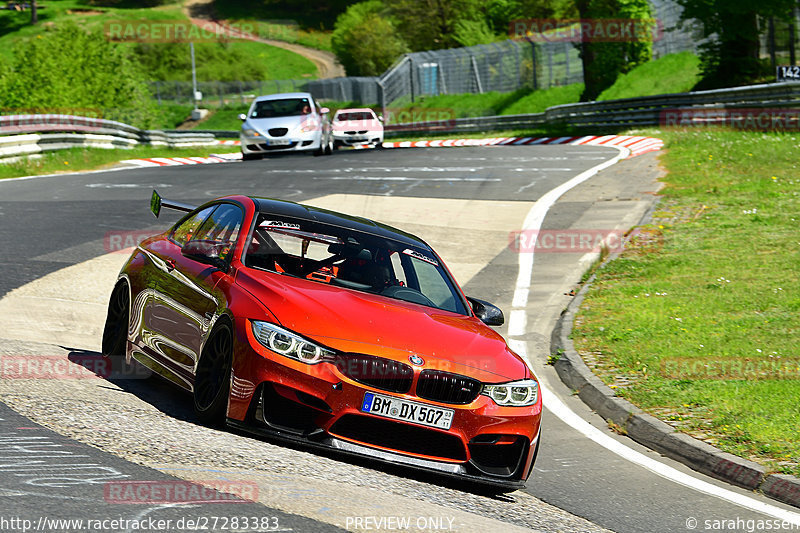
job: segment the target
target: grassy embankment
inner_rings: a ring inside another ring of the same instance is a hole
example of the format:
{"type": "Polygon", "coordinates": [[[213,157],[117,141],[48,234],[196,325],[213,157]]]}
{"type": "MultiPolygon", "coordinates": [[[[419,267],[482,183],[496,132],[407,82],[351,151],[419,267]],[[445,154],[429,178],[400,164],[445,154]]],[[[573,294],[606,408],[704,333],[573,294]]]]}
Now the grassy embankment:
{"type": "MultiPolygon", "coordinates": [[[[507,93],[462,94],[418,97],[413,103],[406,97],[393,103],[387,115],[387,123],[391,124],[394,117],[408,117],[409,113],[424,116],[431,111],[438,117],[441,110],[448,116],[462,117],[519,114],[543,112],[551,106],[578,102],[583,88],[582,83],[535,91],[527,88],[507,93]]],[[[615,84],[601,95],[600,100],[604,100],[689,91],[699,80],[699,62],[696,56],[688,52],[672,54],[646,64],[619,78],[615,84]]],[[[213,116],[199,126],[205,129],[234,130],[239,128],[238,114],[246,112],[248,105],[239,105],[216,109],[213,116]]],[[[324,104],[334,110],[343,107],[361,107],[358,102],[327,102],[324,104]]],[[[538,134],[544,131],[516,131],[512,132],[492,132],[491,135],[504,136],[511,134],[538,134]]],[[[470,137],[486,136],[486,134],[477,134],[470,137]]]]}
{"type": "Polygon", "coordinates": [[[572,338],[592,369],[623,397],[675,427],[724,450],[760,462],[772,471],[800,475],[800,269],[800,244],[798,240],[800,177],[796,164],[800,138],[796,134],[762,133],[716,130],[650,132],[666,140],[666,152],[661,158],[669,173],[654,223],[643,228],[647,238],[638,240],[619,257],[601,268],[578,316],[572,338]]]}
{"type": "MultiPolygon", "coordinates": [[[[164,24],[188,25],[188,19],[181,10],[181,2],[150,8],[119,8],[90,6],[84,0],[52,0],[39,10],[40,23],[35,26],[30,25],[30,12],[0,11],[0,59],[10,60],[19,40],[33,38],[55,26],[71,21],[86,29],[109,32],[112,23],[136,29],[144,27],[145,35],[149,32],[166,31],[164,24]],[[146,27],[149,22],[163,26],[146,27]]],[[[212,41],[196,43],[197,69],[198,81],[312,79],[316,77],[316,66],[308,59],[290,51],[260,43],[246,40],[212,41]]],[[[131,48],[138,62],[143,65],[147,78],[152,80],[183,81],[192,80],[189,64],[189,47],[187,43],[139,43],[124,41],[119,45],[131,48]]],[[[160,128],[170,129],[175,127],[188,117],[193,106],[180,104],[166,104],[160,107],[163,112],[160,128]]]]}

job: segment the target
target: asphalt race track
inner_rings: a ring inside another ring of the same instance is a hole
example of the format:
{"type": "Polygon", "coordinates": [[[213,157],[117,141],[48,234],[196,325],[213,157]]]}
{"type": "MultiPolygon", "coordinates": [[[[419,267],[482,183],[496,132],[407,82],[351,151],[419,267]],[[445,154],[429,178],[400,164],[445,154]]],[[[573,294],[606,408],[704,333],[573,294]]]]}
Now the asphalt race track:
{"type": "MultiPolygon", "coordinates": [[[[509,232],[520,230],[535,203],[553,188],[619,155],[618,149],[562,145],[341,151],[330,157],[295,156],[237,163],[138,169],[0,181],[0,358],[54,356],[72,361],[96,355],[108,294],[127,253],[116,253],[138,235],[162,231],[178,218],[166,211],[158,221],[149,213],[149,198],[154,186],[166,198],[199,203],[224,194],[240,193],[288,199],[374,218],[420,235],[439,251],[469,295],[495,302],[506,312],[507,325],[500,329],[527,358],[542,381],[546,408],[539,457],[526,489],[504,496],[492,496],[428,475],[286,446],[194,424],[189,396],[142,375],[115,375],[106,379],[1,379],[0,390],[0,531],[23,531],[12,518],[31,520],[32,528],[43,518],[173,520],[167,530],[186,531],[186,520],[245,516],[268,520],[237,524],[237,531],[291,530],[296,531],[617,531],[621,532],[748,531],[748,520],[800,519],[793,508],[695,473],[616,434],[563,385],[547,362],[550,331],[583,269],[594,257],[585,250],[535,254],[528,297],[518,297],[521,255],[509,247],[509,232]],[[247,501],[192,504],[177,502],[117,502],[109,496],[109,485],[151,480],[189,488],[227,482],[243,487],[247,501]],[[660,463],[659,473],[635,464],[639,453],[660,463]],[[715,520],[740,521],[742,528],[714,528],[715,520]],[[675,471],[691,475],[695,482],[670,480],[675,471]],[[624,445],[612,452],[607,441],[624,445]],[[705,482],[713,488],[697,490],[705,482]]],[[[638,223],[651,207],[658,173],[656,153],[618,162],[565,193],[548,211],[541,229],[564,233],[585,230],[623,230],[638,223]]]]}

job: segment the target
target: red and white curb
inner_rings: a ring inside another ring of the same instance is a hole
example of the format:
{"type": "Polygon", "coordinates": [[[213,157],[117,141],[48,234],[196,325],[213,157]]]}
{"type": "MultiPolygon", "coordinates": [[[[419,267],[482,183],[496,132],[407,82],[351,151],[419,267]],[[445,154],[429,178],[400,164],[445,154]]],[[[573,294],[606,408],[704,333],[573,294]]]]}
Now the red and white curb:
{"type": "Polygon", "coordinates": [[[204,164],[225,163],[242,159],[241,153],[220,154],[212,154],[206,157],[193,156],[191,157],[161,157],[123,160],[119,162],[138,167],[153,167],[168,166],[189,165],[204,164]]]}
{"type": "Polygon", "coordinates": [[[417,141],[383,142],[383,148],[453,147],[472,146],[544,145],[559,145],[563,144],[576,145],[591,145],[624,147],[630,150],[630,157],[634,157],[648,152],[660,150],[663,146],[663,141],[657,138],[638,136],[605,135],[607,136],[579,136],[557,137],[509,137],[474,139],[423,140],[417,141]]]}
{"type": "MultiPolygon", "coordinates": [[[[559,145],[614,146],[627,148],[630,152],[629,158],[653,151],[659,151],[663,146],[663,141],[657,138],[637,136],[606,135],[608,136],[537,137],[508,137],[472,139],[424,140],[415,141],[383,142],[383,148],[416,148],[441,147],[535,145],[559,145]]],[[[241,153],[228,153],[226,154],[212,154],[206,157],[176,157],[170,158],[164,157],[124,160],[120,163],[141,167],[150,167],[221,163],[242,160],[241,153]]],[[[240,141],[220,141],[220,144],[236,144],[240,141]]],[[[352,147],[356,149],[369,147],[368,145],[361,145],[352,147]]]]}

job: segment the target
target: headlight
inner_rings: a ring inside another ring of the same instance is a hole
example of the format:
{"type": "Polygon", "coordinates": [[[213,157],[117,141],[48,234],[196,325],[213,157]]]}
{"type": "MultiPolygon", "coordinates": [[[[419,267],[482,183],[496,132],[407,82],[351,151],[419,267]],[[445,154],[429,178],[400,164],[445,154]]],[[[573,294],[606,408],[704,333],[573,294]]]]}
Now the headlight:
{"type": "Polygon", "coordinates": [[[321,128],[320,127],[320,126],[317,122],[313,121],[308,121],[304,123],[303,123],[301,127],[301,131],[304,132],[308,132],[315,131],[321,128]]]}
{"type": "Polygon", "coordinates": [[[526,406],[533,405],[538,400],[538,383],[533,380],[524,380],[502,384],[485,384],[481,394],[488,396],[496,403],[503,406],[526,406]]]}
{"type": "Polygon", "coordinates": [[[290,358],[309,364],[315,364],[325,361],[333,361],[335,353],[304,338],[288,330],[271,323],[262,321],[252,321],[252,327],[254,335],[259,342],[268,349],[290,358]]]}
{"type": "Polygon", "coordinates": [[[243,128],[242,131],[245,136],[252,137],[259,137],[260,133],[252,129],[248,128],[243,128]]]}

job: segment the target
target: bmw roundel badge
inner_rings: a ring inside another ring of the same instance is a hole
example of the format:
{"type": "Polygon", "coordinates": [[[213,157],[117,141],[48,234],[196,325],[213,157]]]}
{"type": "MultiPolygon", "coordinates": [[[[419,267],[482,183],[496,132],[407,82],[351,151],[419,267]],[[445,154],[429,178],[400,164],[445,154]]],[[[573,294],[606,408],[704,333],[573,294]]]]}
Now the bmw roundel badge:
{"type": "Polygon", "coordinates": [[[420,366],[424,364],[424,360],[419,356],[415,354],[409,356],[409,359],[412,364],[416,366],[420,366]]]}

